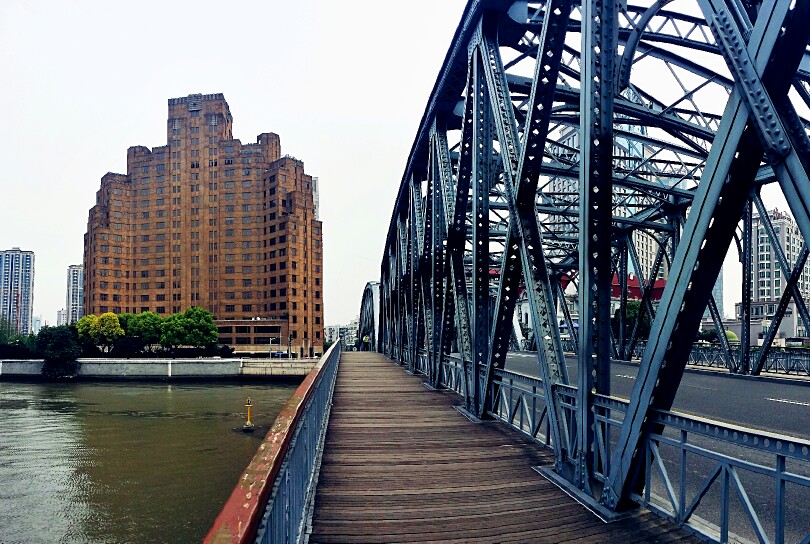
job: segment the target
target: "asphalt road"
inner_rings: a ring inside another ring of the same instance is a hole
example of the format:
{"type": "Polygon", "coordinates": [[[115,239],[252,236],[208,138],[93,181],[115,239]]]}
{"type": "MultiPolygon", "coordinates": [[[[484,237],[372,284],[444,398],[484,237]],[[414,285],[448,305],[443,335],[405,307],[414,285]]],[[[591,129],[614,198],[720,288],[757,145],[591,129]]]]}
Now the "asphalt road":
{"type": "MultiPolygon", "coordinates": [[[[757,380],[734,377],[721,373],[704,371],[694,372],[686,371],[678,390],[673,409],[685,413],[746,427],[810,440],[810,382],[792,384],[761,379],[757,380]]],[[[631,363],[614,363],[611,374],[611,395],[626,399],[630,398],[639,366],[631,363]]],[[[535,352],[509,352],[505,369],[532,376],[539,376],[535,352]]],[[[570,383],[576,384],[577,371],[576,358],[567,358],[570,383]]]]}

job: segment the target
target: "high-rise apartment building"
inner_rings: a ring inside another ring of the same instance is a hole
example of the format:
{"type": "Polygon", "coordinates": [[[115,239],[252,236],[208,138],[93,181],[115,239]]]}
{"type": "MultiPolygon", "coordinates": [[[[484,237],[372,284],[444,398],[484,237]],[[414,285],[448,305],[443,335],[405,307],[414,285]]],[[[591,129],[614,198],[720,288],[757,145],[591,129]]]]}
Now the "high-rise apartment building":
{"type": "Polygon", "coordinates": [[[271,133],[259,134],[256,143],[244,144],[232,136],[232,115],[222,93],[169,99],[166,145],[150,149],[138,145],[127,150],[127,174],[106,173],[102,178],[95,205],[90,211],[84,246],[84,312],[88,314],[154,311],[159,314],[177,313],[195,305],[211,310],[218,322],[221,342],[238,345],[282,345],[298,356],[321,353],[323,340],[322,259],[322,223],[316,219],[315,184],[299,159],[281,155],[279,135],[271,133]],[[262,325],[247,325],[248,320],[262,325]]]}
{"type": "MultiPolygon", "coordinates": [[[[753,268],[752,273],[754,282],[752,300],[756,302],[778,301],[786,285],[787,279],[783,274],[777,261],[775,252],[759,214],[754,213],[752,220],[752,240],[754,247],[752,263],[753,268]]],[[[767,211],[779,242],[791,269],[795,264],[803,246],[804,241],[797,225],[790,215],[777,209],[767,211]]],[[[802,272],[797,283],[800,292],[807,299],[810,289],[810,269],[806,266],[802,272]]]]}
{"type": "Polygon", "coordinates": [[[712,294],[719,311],[721,318],[724,314],[724,306],[723,283],[723,268],[721,267],[716,281],[714,286],[712,290],[712,294]]]}
{"type": "Polygon", "coordinates": [[[40,316],[33,316],[32,321],[31,334],[36,335],[38,335],[41,329],[42,325],[42,317],[40,316]]]}
{"type": "Polygon", "coordinates": [[[68,313],[65,309],[61,309],[57,311],[57,318],[56,322],[57,326],[67,325],[68,323],[68,313]]]}
{"type": "Polygon", "coordinates": [[[32,331],[32,316],[34,289],[34,253],[16,248],[10,250],[0,251],[0,316],[7,321],[13,331],[26,335],[32,331]]]}
{"type": "Polygon", "coordinates": [[[70,265],[67,270],[66,297],[66,303],[65,307],[66,317],[66,324],[75,323],[79,321],[83,315],[83,265],[70,265]]]}

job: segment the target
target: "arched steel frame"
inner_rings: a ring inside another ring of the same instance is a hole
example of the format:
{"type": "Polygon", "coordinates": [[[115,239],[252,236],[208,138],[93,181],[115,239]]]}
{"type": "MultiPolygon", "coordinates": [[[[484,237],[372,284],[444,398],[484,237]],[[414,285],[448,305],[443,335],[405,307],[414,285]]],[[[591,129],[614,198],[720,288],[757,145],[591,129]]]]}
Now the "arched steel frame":
{"type": "MultiPolygon", "coordinates": [[[[747,285],[751,287],[752,209],[765,216],[759,188],[772,182],[780,185],[804,239],[810,241],[810,143],[807,120],[810,109],[810,0],[725,0],[604,2],[470,0],[429,99],[399,187],[381,265],[378,349],[415,371],[418,365],[435,387],[441,383],[442,361],[452,352],[462,358],[460,388],[469,411],[483,417],[493,399],[486,394],[509,349],[516,299],[525,292],[537,345],[538,383],[547,402],[548,441],[555,451],[557,473],[609,511],[621,510],[644,484],[644,439],[663,430],[661,413],[671,407],[707,306],[717,326],[723,327],[711,291],[732,241],[737,239],[747,285]],[[631,399],[609,455],[599,454],[600,427],[610,406],[609,365],[612,358],[629,358],[639,332],[626,324],[629,270],[640,278],[641,310],[653,318],[631,399]],[[572,318],[563,297],[574,288],[578,292],[577,383],[571,385],[565,363],[557,307],[573,333],[572,318]],[[662,268],[668,278],[660,302],[654,308],[650,296],[662,268]],[[611,326],[612,278],[619,277],[618,324],[611,326]]],[[[783,314],[791,298],[808,324],[808,311],[795,282],[807,259],[807,249],[795,264],[780,256],[779,265],[788,285],[778,307],[783,314]]],[[[738,361],[725,341],[723,358],[732,372],[760,372],[766,350],[752,364],[746,337],[738,361]]]]}
{"type": "Polygon", "coordinates": [[[367,349],[375,351],[379,351],[379,346],[378,342],[379,338],[380,294],[380,283],[371,281],[367,283],[364,289],[361,303],[360,316],[358,327],[358,338],[360,342],[361,349],[367,349]],[[368,344],[363,340],[367,337],[369,338],[368,344]]]}

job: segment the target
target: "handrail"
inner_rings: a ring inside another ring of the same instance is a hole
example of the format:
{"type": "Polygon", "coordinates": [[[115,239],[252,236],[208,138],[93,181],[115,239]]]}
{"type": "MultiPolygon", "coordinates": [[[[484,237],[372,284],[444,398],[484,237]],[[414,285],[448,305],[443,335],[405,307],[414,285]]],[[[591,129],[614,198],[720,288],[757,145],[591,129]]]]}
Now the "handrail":
{"type": "MultiPolygon", "coordinates": [[[[290,464],[290,454],[300,429],[299,422],[305,421],[302,427],[307,427],[309,408],[316,396],[323,397],[320,408],[326,413],[334,384],[340,351],[340,342],[335,342],[323,356],[297,389],[279,414],[247,467],[204,540],[205,544],[245,544],[254,540],[265,516],[267,506],[273,504],[280,493],[285,491],[285,486],[279,485],[279,477],[290,464]]],[[[293,519],[299,525],[305,513],[306,505],[301,503],[299,513],[289,512],[288,519],[293,519]]],[[[306,487],[311,480],[311,473],[302,482],[297,478],[295,483],[302,483],[305,489],[297,490],[301,497],[306,496],[306,487]]],[[[315,414],[316,426],[323,425],[326,414],[315,414]]],[[[310,470],[314,470],[314,457],[318,448],[310,448],[313,459],[309,459],[310,470]]],[[[319,427],[314,436],[322,434],[319,427]]]]}
{"type": "MultiPolygon", "coordinates": [[[[672,411],[656,410],[652,412],[653,423],[666,431],[662,433],[654,426],[643,443],[644,467],[643,492],[631,494],[630,499],[657,514],[711,541],[728,542],[734,528],[751,532],[758,541],[782,544],[788,540],[787,533],[806,530],[788,523],[788,485],[791,493],[800,488],[810,489],[810,440],[745,427],[672,411]],[[747,496],[753,485],[748,479],[753,475],[768,479],[767,506],[761,513],[747,496]],[[721,502],[705,512],[697,512],[697,505],[714,499],[709,492],[715,488],[720,490],[721,502]],[[771,534],[762,522],[771,510],[776,522],[771,534]],[[736,493],[741,498],[738,504],[728,499],[736,493]]],[[[487,415],[546,446],[550,444],[546,402],[541,379],[498,368],[486,394],[489,400],[487,415]]],[[[597,439],[594,460],[594,475],[601,480],[605,479],[612,456],[611,434],[621,427],[629,402],[616,397],[595,394],[594,404],[597,439]]],[[[568,450],[575,439],[577,386],[556,385],[554,389],[570,433],[562,437],[568,450]]],[[[440,386],[464,395],[462,367],[471,363],[452,356],[443,356],[440,386]]],[[[426,356],[420,353],[417,370],[426,373],[426,356]]],[[[799,533],[800,542],[810,542],[810,535],[799,533]]],[[[484,383],[485,375],[479,374],[479,386],[484,383]]]]}

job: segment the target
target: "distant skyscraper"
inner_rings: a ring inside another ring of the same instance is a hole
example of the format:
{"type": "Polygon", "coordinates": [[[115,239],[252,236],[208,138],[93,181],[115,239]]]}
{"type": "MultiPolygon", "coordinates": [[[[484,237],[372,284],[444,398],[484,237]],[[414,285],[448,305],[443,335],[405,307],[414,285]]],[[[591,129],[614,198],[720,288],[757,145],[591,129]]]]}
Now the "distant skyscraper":
{"type": "Polygon", "coordinates": [[[40,329],[41,331],[42,321],[42,317],[40,316],[33,316],[32,319],[32,328],[31,333],[35,335],[39,334],[40,329]]]}
{"type": "Polygon", "coordinates": [[[83,316],[83,265],[69,265],[67,272],[66,299],[65,309],[66,315],[66,324],[75,323],[83,316]]]}
{"type": "MultiPolygon", "coordinates": [[[[723,297],[723,268],[721,267],[715,284],[712,290],[712,294],[716,303],[719,314],[721,318],[724,316],[723,297]]],[[[710,318],[711,315],[708,304],[703,315],[704,318],[710,318]]]]}
{"type": "Polygon", "coordinates": [[[67,317],[68,313],[65,309],[61,309],[57,311],[57,326],[67,325],[68,323],[67,317]]]}
{"type": "MultiPolygon", "coordinates": [[[[752,301],[759,302],[779,300],[787,283],[787,278],[783,277],[775,252],[759,214],[753,213],[752,237],[754,248],[752,263],[752,273],[754,280],[752,301]]],[[[790,268],[794,266],[803,246],[804,242],[797,225],[790,215],[777,209],[773,209],[767,212],[780,245],[783,251],[790,268]]],[[[797,285],[802,295],[807,298],[810,293],[810,267],[806,266],[801,274],[797,285]]]]}
{"type": "Polygon", "coordinates": [[[29,334],[32,329],[32,316],[34,281],[34,253],[30,251],[23,251],[16,247],[10,250],[0,251],[0,316],[8,321],[12,329],[21,334],[29,334]]]}

